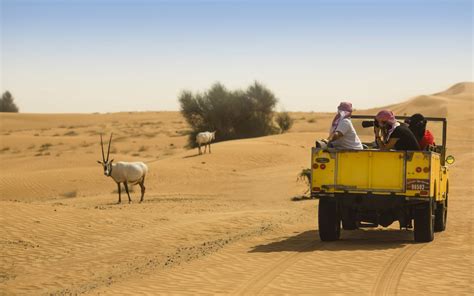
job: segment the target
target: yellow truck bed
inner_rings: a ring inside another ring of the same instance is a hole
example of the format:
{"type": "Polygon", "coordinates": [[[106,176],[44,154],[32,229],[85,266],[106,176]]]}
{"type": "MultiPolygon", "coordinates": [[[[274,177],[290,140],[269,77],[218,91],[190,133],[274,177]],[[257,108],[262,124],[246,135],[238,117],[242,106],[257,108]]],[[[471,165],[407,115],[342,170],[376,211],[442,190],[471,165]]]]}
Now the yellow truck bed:
{"type": "Polygon", "coordinates": [[[313,195],[336,193],[368,193],[386,195],[403,195],[409,197],[433,197],[440,192],[439,188],[447,177],[440,174],[439,159],[440,155],[436,152],[424,151],[385,151],[366,149],[368,150],[355,150],[349,151],[328,149],[324,150],[313,147],[312,156],[312,191],[313,195]]]}

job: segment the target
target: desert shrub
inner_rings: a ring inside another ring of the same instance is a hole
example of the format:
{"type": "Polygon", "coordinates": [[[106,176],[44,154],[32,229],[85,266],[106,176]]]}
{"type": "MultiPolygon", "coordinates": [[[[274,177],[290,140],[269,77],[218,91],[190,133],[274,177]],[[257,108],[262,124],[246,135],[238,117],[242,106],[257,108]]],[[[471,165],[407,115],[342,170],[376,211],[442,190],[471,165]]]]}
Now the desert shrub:
{"type": "Polygon", "coordinates": [[[306,169],[302,169],[298,176],[297,180],[305,182],[308,187],[307,191],[305,193],[309,192],[311,188],[311,169],[309,168],[304,168],[306,169]]]}
{"type": "Polygon", "coordinates": [[[195,138],[198,133],[204,131],[216,131],[216,141],[263,136],[279,132],[273,123],[273,115],[277,99],[271,91],[259,83],[255,82],[245,90],[228,91],[222,84],[218,83],[214,84],[207,92],[194,94],[188,91],[184,91],[179,98],[182,114],[192,129],[189,134],[188,143],[190,147],[195,147],[195,138]]]}
{"type": "Polygon", "coordinates": [[[275,119],[280,129],[281,133],[283,133],[289,130],[292,126],[294,122],[294,119],[290,117],[289,113],[287,112],[281,112],[277,114],[275,119]]]}
{"type": "Polygon", "coordinates": [[[19,108],[17,106],[14,102],[14,98],[13,97],[9,91],[5,91],[0,99],[0,112],[19,112],[19,108]]]}
{"type": "Polygon", "coordinates": [[[77,197],[77,190],[73,190],[75,191],[66,192],[60,195],[63,197],[70,198],[77,197]]]}
{"type": "Polygon", "coordinates": [[[47,150],[51,147],[52,147],[52,144],[50,143],[44,143],[46,144],[42,144],[37,152],[43,152],[47,150]]]}

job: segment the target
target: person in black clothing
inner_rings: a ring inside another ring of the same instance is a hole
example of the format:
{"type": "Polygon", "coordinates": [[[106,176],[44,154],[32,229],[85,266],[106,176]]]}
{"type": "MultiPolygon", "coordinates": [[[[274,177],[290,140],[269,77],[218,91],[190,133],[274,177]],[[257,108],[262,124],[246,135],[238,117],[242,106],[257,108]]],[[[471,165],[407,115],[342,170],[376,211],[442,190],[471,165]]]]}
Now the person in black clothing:
{"type": "Polygon", "coordinates": [[[415,136],[411,130],[405,125],[399,123],[392,112],[388,110],[382,110],[376,115],[376,119],[378,126],[374,126],[374,131],[378,147],[382,150],[420,150],[420,146],[415,136]]]}
{"type": "Polygon", "coordinates": [[[413,133],[417,139],[420,146],[421,150],[427,150],[431,146],[435,146],[434,137],[432,133],[427,129],[426,130],[427,121],[423,115],[419,113],[416,113],[409,118],[404,121],[408,124],[408,127],[413,133]]]}

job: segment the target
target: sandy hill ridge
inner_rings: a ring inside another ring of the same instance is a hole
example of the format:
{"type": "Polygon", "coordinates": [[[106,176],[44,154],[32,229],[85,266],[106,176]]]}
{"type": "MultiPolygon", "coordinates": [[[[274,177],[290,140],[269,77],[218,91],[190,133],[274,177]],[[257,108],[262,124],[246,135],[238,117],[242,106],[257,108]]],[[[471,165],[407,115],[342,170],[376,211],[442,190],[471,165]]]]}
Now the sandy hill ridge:
{"type": "Polygon", "coordinates": [[[466,99],[470,97],[472,98],[474,91],[474,82],[462,82],[456,84],[444,91],[439,93],[434,94],[436,95],[443,96],[462,96],[466,98],[466,99]]]}
{"type": "MultiPolygon", "coordinates": [[[[419,96],[389,107],[397,114],[420,112],[430,116],[448,116],[449,152],[456,156],[457,162],[451,169],[452,184],[448,230],[430,244],[411,245],[411,235],[394,228],[390,231],[371,230],[343,234],[343,240],[334,245],[321,245],[316,234],[316,201],[292,202],[290,198],[304,192],[306,184],[296,182],[296,174],[309,165],[309,153],[315,139],[325,136],[333,114],[294,112],[295,125],[288,134],[215,143],[213,153],[199,156],[196,150],[185,150],[187,125],[178,112],[161,112],[94,114],[0,114],[0,222],[0,294],[155,293],[193,294],[198,293],[276,294],[289,293],[369,293],[382,290],[407,295],[423,289],[423,293],[453,293],[466,294],[473,290],[472,276],[473,256],[472,252],[473,138],[472,128],[473,82],[466,82],[434,95],[419,96]],[[114,183],[103,175],[102,169],[96,162],[100,157],[99,135],[115,132],[111,155],[116,161],[144,160],[150,166],[145,203],[137,204],[139,189],[132,193],[133,204],[115,205],[117,195],[114,183]],[[443,277],[426,277],[425,274],[443,274],[443,277]]],[[[382,108],[358,111],[373,114],[382,108]]]]}
{"type": "Polygon", "coordinates": [[[366,112],[375,113],[379,110],[386,109],[392,110],[397,115],[410,115],[418,112],[424,114],[425,116],[442,117],[449,117],[448,110],[449,108],[453,111],[463,111],[463,113],[469,111],[470,104],[474,99],[474,82],[463,82],[454,85],[446,90],[444,91],[429,95],[422,95],[411,98],[404,102],[383,107],[366,110],[366,112]],[[461,109],[458,107],[462,106],[462,102],[466,102],[465,108],[461,109]]]}

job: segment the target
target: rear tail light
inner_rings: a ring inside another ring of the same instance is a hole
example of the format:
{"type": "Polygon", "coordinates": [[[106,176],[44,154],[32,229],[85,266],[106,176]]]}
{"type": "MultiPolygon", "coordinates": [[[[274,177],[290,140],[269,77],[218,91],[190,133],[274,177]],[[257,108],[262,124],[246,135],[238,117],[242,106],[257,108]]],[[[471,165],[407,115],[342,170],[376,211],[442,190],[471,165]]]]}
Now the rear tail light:
{"type": "Polygon", "coordinates": [[[313,164],[313,169],[317,169],[318,168],[318,164],[314,163],[316,164],[313,164]]]}
{"type": "Polygon", "coordinates": [[[424,167],[423,170],[424,173],[427,173],[431,170],[427,167],[424,167]]]}
{"type": "Polygon", "coordinates": [[[321,191],[320,187],[313,187],[313,191],[321,191]]]}
{"type": "Polygon", "coordinates": [[[422,168],[421,167],[417,167],[416,170],[417,173],[421,173],[422,172],[422,168]]]}
{"type": "Polygon", "coordinates": [[[429,192],[425,190],[421,191],[420,190],[420,195],[425,195],[425,196],[429,194],[429,192]]]}
{"type": "Polygon", "coordinates": [[[320,169],[324,170],[326,167],[326,165],[325,164],[321,164],[320,167],[320,169]]]}

